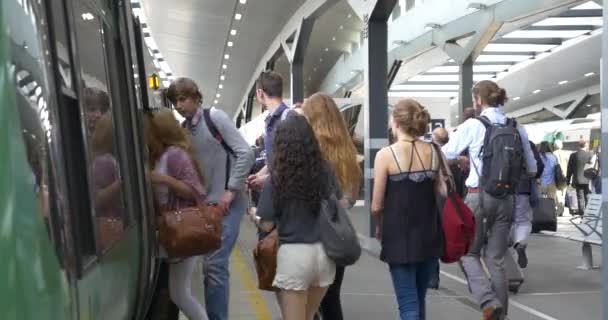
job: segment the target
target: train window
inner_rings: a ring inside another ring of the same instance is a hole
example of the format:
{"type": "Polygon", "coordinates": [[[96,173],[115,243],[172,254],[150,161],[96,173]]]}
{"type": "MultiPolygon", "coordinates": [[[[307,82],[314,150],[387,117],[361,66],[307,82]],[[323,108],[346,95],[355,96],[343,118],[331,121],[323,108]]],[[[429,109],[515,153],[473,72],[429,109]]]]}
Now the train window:
{"type": "Polygon", "coordinates": [[[124,218],[126,214],[116,133],[113,116],[113,108],[120,105],[111,100],[111,96],[108,71],[108,62],[104,40],[104,23],[99,15],[79,1],[74,1],[75,28],[80,68],[81,88],[80,106],[85,117],[83,124],[86,136],[88,173],[94,219],[96,240],[99,250],[103,252],[122,237],[126,220],[124,218]]]}
{"type": "Polygon", "coordinates": [[[55,48],[57,59],[55,63],[56,71],[60,76],[60,81],[59,85],[69,89],[73,89],[72,72],[70,66],[71,66],[69,56],[69,46],[67,36],[65,8],[62,2],[60,2],[50,6],[49,5],[52,17],[52,22],[54,33],[55,48]]]}
{"type": "MultiPolygon", "coordinates": [[[[15,93],[15,104],[20,122],[21,136],[13,138],[17,141],[21,138],[24,143],[27,162],[22,164],[28,178],[26,182],[31,185],[35,198],[35,206],[48,234],[40,236],[49,237],[54,247],[61,265],[65,264],[64,248],[66,239],[63,231],[64,219],[59,210],[60,206],[61,192],[57,187],[53,170],[55,162],[52,161],[53,128],[55,120],[49,107],[50,95],[45,62],[49,62],[49,55],[46,30],[43,28],[44,18],[41,7],[35,1],[20,1],[13,0],[3,2],[5,13],[11,13],[3,15],[8,24],[9,52],[9,69],[15,93]]],[[[28,194],[18,194],[17,202],[23,204],[31,200],[28,194]]],[[[22,212],[17,212],[20,216],[34,217],[36,215],[22,212]]],[[[29,239],[25,242],[34,241],[41,239],[29,239]]],[[[28,225],[35,226],[33,222],[28,221],[28,225]]]]}

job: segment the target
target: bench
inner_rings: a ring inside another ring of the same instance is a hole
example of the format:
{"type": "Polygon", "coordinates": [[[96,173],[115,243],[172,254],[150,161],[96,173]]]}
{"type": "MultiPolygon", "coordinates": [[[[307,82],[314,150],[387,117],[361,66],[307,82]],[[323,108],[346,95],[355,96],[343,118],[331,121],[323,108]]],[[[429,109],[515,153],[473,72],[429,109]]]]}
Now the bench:
{"type": "Polygon", "coordinates": [[[602,194],[590,194],[588,200],[587,205],[582,216],[574,217],[569,220],[581,233],[583,237],[582,242],[582,265],[578,267],[579,269],[588,270],[599,268],[593,264],[593,257],[591,245],[602,246],[602,212],[601,208],[602,202],[602,194]]]}

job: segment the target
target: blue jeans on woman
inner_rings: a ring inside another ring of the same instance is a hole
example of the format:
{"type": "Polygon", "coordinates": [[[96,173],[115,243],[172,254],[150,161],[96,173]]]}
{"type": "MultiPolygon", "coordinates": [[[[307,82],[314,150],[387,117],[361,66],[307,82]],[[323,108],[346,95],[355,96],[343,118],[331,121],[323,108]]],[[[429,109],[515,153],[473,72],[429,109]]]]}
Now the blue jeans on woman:
{"type": "Polygon", "coordinates": [[[390,271],[396,295],[399,308],[400,320],[425,320],[425,303],[426,293],[431,276],[438,266],[438,259],[430,259],[426,261],[418,263],[400,264],[390,264],[390,271]]]}

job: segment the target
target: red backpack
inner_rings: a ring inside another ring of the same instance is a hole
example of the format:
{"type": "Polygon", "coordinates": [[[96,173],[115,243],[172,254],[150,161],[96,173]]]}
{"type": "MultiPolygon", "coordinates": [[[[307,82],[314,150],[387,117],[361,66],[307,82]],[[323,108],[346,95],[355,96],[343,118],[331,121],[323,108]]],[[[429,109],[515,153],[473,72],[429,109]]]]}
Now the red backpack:
{"type": "MultiPolygon", "coordinates": [[[[448,184],[448,195],[446,199],[445,204],[441,211],[441,219],[444,236],[444,251],[440,261],[447,263],[451,263],[459,261],[461,257],[467,254],[474,240],[475,234],[475,218],[473,212],[464,202],[455,190],[452,177],[447,168],[447,164],[445,164],[441,156],[440,169],[444,176],[449,177],[451,181],[448,184]]],[[[435,144],[437,152],[441,155],[441,149],[435,144]]]]}

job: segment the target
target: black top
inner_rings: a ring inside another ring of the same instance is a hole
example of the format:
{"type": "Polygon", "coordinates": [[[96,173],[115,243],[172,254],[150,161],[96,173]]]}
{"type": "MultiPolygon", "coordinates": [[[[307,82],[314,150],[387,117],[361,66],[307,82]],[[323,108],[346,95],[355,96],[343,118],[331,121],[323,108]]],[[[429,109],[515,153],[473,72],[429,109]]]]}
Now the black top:
{"type": "MultiPolygon", "coordinates": [[[[401,173],[389,176],[387,181],[385,194],[382,227],[382,248],[380,257],[382,261],[392,264],[404,264],[422,262],[432,258],[438,258],[442,255],[443,243],[443,236],[438,208],[435,195],[434,186],[436,171],[432,170],[412,171],[403,172],[399,166],[401,173]]],[[[435,152],[433,148],[433,169],[435,166],[435,152]]],[[[417,152],[413,144],[412,153],[417,152]]],[[[395,156],[395,161],[399,164],[395,156]]]]}
{"type": "MultiPolygon", "coordinates": [[[[263,221],[274,222],[277,226],[280,244],[289,243],[315,243],[320,241],[320,230],[318,217],[318,213],[312,213],[301,202],[301,200],[296,199],[284,204],[279,208],[274,208],[273,193],[274,192],[271,179],[268,179],[264,186],[257,208],[260,216],[263,221]]],[[[332,170],[328,168],[326,176],[329,180],[329,184],[334,191],[338,199],[342,199],[343,196],[338,184],[336,177],[332,170]]]]}

